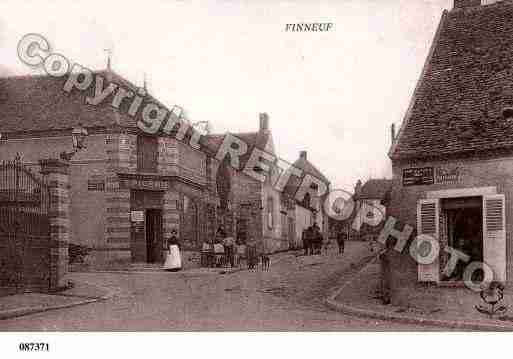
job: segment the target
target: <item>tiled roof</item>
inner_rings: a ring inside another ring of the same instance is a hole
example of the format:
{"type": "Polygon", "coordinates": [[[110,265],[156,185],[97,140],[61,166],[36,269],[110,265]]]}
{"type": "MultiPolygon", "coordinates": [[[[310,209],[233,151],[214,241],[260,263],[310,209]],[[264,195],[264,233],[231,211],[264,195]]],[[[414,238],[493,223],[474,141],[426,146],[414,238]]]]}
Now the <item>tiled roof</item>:
{"type": "MultiPolygon", "coordinates": [[[[234,136],[238,138],[248,145],[248,149],[246,153],[240,157],[240,167],[242,170],[249,159],[254,148],[257,148],[262,151],[266,150],[266,147],[271,135],[270,131],[264,131],[253,132],[237,133],[230,133],[234,136]]],[[[213,152],[217,152],[223,141],[226,135],[227,134],[212,134],[205,136],[205,143],[213,152]]]]}
{"type": "MultiPolygon", "coordinates": [[[[146,96],[135,117],[128,116],[128,111],[133,98],[123,101],[118,111],[111,106],[114,94],[110,94],[104,101],[97,105],[86,104],[86,98],[93,95],[96,84],[96,75],[102,76],[104,80],[103,87],[105,88],[112,82],[127,90],[137,92],[138,87],[113,71],[95,71],[94,80],[87,90],[83,91],[74,88],[68,93],[63,89],[68,76],[57,78],[49,76],[17,76],[0,78],[0,133],[25,132],[59,130],[66,130],[75,127],[79,124],[87,128],[104,128],[116,125],[134,128],[141,115],[141,110],[147,102],[154,103],[170,111],[171,110],[150,94],[146,96]]],[[[211,146],[204,142],[204,135],[199,142],[211,150],[211,146]]],[[[186,140],[193,129],[188,128],[186,140]]]]}
{"type": "MultiPolygon", "coordinates": [[[[243,141],[250,146],[254,146],[256,142],[258,136],[258,132],[251,132],[247,133],[231,133],[236,137],[240,138],[243,141]]],[[[226,134],[210,134],[205,136],[206,142],[215,148],[219,148],[223,142],[226,134]]],[[[263,146],[265,147],[265,143],[263,146]]]]}
{"type": "MultiPolygon", "coordinates": [[[[85,92],[74,89],[68,93],[62,89],[68,77],[57,78],[37,75],[38,76],[19,76],[0,78],[0,129],[3,133],[23,131],[39,131],[65,129],[73,128],[80,123],[85,127],[102,127],[114,125],[117,119],[122,126],[134,127],[137,120],[127,115],[130,101],[124,101],[117,115],[111,106],[112,94],[100,104],[95,106],[86,104],[85,99],[93,94],[95,86],[95,81],[85,92]]],[[[112,81],[127,89],[134,90],[137,88],[133,84],[113,72],[110,73],[112,81]]],[[[106,71],[101,71],[94,73],[104,77],[108,76],[106,71]]],[[[108,81],[104,81],[105,88],[108,81]]],[[[159,102],[152,98],[152,101],[159,102]]]]}
{"type": "Polygon", "coordinates": [[[390,150],[391,159],[414,158],[513,148],[513,123],[504,120],[502,114],[505,108],[513,106],[513,1],[505,0],[493,4],[464,9],[455,9],[444,12],[421,78],[413,96],[411,104],[395,143],[390,150]]]}
{"type": "Polygon", "coordinates": [[[391,190],[393,181],[388,179],[370,179],[363,185],[358,195],[358,199],[379,199],[381,200],[386,199],[387,195],[391,190]]]}
{"type": "Polygon", "coordinates": [[[294,162],[293,166],[303,171],[304,174],[309,174],[327,184],[331,183],[330,182],[311,162],[304,158],[300,158],[294,162]]]}
{"type": "Polygon", "coordinates": [[[301,157],[294,162],[292,166],[302,171],[302,175],[300,179],[294,175],[290,176],[289,180],[286,185],[283,192],[291,197],[294,197],[306,175],[308,174],[321,181],[328,185],[330,184],[330,181],[310,162],[306,159],[301,157]]]}

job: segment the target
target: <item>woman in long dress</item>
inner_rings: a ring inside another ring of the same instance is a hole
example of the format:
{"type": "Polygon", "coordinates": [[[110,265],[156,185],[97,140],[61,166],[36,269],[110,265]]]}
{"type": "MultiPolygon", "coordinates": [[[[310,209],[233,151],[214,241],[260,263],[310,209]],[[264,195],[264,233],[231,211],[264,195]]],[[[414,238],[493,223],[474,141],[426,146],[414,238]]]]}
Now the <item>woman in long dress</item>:
{"type": "Polygon", "coordinates": [[[182,269],[181,257],[179,245],[179,240],[177,234],[177,232],[174,228],[171,233],[171,237],[169,238],[167,242],[169,250],[164,264],[163,269],[169,271],[178,271],[182,269]]]}

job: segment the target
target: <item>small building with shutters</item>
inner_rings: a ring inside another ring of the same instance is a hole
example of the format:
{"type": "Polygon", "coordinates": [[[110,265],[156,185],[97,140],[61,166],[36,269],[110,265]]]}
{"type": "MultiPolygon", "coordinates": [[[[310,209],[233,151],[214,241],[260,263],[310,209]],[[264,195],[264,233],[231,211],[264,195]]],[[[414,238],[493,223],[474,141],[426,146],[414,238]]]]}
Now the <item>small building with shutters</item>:
{"type": "MultiPolygon", "coordinates": [[[[513,1],[500,1],[487,5],[471,0],[455,1],[453,9],[444,11],[419,80],[397,136],[393,136],[390,152],[393,170],[393,186],[388,214],[397,219],[394,229],[406,235],[410,225],[413,232],[410,239],[421,233],[433,236],[440,246],[439,254],[432,264],[418,265],[408,253],[394,254],[391,263],[396,293],[402,293],[400,289],[421,282],[428,282],[440,285],[461,283],[466,266],[472,262],[484,262],[494,271],[494,281],[511,282],[513,278],[513,32],[513,1]],[[453,271],[449,270],[451,255],[449,247],[465,254],[467,261],[459,261],[453,271]]],[[[476,271],[472,278],[477,281],[482,279],[482,271],[476,271]]]]}

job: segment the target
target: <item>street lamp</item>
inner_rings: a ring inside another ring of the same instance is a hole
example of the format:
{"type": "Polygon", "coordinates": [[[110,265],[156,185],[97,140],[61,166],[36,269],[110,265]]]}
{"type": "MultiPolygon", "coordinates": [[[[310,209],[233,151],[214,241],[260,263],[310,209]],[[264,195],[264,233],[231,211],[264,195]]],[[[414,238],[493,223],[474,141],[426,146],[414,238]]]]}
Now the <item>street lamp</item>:
{"type": "Polygon", "coordinates": [[[79,123],[77,127],[73,128],[72,135],[73,151],[69,152],[64,151],[60,154],[60,158],[64,160],[70,161],[73,156],[80,150],[86,148],[85,143],[85,139],[88,135],[88,131],[79,123]]]}

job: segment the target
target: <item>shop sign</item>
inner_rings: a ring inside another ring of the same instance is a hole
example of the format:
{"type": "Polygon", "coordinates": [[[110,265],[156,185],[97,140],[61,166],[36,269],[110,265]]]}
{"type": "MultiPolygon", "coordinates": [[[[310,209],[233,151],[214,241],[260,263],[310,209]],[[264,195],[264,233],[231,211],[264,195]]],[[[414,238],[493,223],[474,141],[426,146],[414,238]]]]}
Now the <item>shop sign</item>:
{"type": "Polygon", "coordinates": [[[458,167],[450,168],[446,168],[438,167],[440,168],[436,168],[436,183],[439,184],[452,184],[459,183],[461,180],[461,169],[458,167]]]}
{"type": "Polygon", "coordinates": [[[430,185],[434,184],[434,167],[425,167],[423,168],[409,168],[403,170],[403,186],[411,186],[430,185]]]}
{"type": "Polygon", "coordinates": [[[154,179],[124,179],[120,181],[120,187],[125,188],[145,190],[153,190],[160,191],[169,189],[168,182],[164,180],[154,179]]]}

